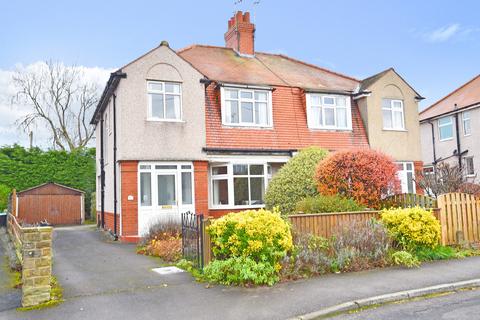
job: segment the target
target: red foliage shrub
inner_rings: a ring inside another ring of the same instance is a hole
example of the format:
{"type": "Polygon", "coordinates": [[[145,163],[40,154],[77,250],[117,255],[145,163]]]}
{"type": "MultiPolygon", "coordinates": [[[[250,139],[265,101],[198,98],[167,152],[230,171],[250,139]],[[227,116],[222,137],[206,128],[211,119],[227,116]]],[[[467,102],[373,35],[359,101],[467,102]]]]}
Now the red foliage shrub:
{"type": "Polygon", "coordinates": [[[382,196],[399,190],[399,182],[396,174],[397,170],[397,166],[390,157],[382,153],[372,150],[358,150],[356,151],[343,151],[332,154],[318,164],[316,172],[316,179],[318,183],[318,190],[320,194],[329,195],[339,194],[345,197],[353,199],[359,203],[375,209],[379,209],[382,196]]]}
{"type": "Polygon", "coordinates": [[[471,194],[477,197],[480,196],[480,185],[470,182],[464,182],[460,187],[459,192],[461,192],[471,194]]]}

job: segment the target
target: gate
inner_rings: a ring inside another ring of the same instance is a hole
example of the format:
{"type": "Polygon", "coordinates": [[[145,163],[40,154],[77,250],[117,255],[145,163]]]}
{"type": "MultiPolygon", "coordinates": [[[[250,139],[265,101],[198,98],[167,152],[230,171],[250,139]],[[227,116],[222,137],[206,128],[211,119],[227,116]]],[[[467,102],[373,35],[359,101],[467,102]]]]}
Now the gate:
{"type": "Polygon", "coordinates": [[[182,234],[182,254],[183,258],[189,261],[193,262],[194,266],[202,270],[204,265],[203,250],[203,228],[204,218],[202,214],[198,215],[189,211],[181,214],[182,234]]]}

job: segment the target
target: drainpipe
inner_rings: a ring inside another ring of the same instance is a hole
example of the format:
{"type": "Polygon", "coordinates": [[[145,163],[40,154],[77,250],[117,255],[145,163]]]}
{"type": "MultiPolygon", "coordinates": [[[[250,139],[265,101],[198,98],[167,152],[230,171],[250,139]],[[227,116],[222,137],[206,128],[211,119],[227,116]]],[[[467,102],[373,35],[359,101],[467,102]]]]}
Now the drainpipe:
{"type": "Polygon", "coordinates": [[[101,195],[100,193],[101,201],[101,227],[103,230],[105,226],[104,223],[105,209],[104,211],[105,199],[105,181],[104,160],[104,123],[103,114],[100,123],[100,158],[101,180],[100,182],[101,186],[101,195]]]}
{"type": "MultiPolygon", "coordinates": [[[[459,168],[462,169],[462,156],[460,140],[459,121],[458,117],[459,113],[458,112],[454,114],[455,118],[456,134],[456,143],[458,159],[459,168]]],[[[455,109],[457,109],[457,104],[455,104],[455,109]]]]}
{"type": "Polygon", "coordinates": [[[432,164],[435,165],[436,165],[437,161],[436,155],[435,140],[435,134],[434,125],[431,121],[427,122],[431,125],[432,141],[433,156],[433,160],[432,164]]]}
{"type": "Polygon", "coordinates": [[[117,135],[116,128],[116,95],[115,93],[111,96],[113,96],[113,173],[114,185],[113,183],[114,191],[114,236],[115,240],[118,240],[117,227],[117,173],[117,153],[116,155],[117,150],[117,146],[116,135],[117,135]]]}

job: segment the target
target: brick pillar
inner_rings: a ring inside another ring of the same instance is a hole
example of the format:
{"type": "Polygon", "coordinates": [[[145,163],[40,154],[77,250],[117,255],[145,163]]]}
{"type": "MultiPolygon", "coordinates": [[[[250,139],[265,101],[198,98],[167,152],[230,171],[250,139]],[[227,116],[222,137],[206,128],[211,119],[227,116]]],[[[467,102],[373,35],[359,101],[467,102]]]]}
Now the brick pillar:
{"type": "Polygon", "coordinates": [[[121,204],[122,226],[122,232],[121,236],[127,240],[128,237],[136,237],[138,234],[138,161],[122,161],[120,165],[121,177],[121,204]]]}
{"type": "Polygon", "coordinates": [[[46,302],[50,300],[51,283],[52,235],[52,227],[41,227],[37,228],[21,228],[22,254],[22,307],[34,306],[46,302]]]}
{"type": "Polygon", "coordinates": [[[207,216],[208,214],[208,161],[193,161],[194,169],[194,174],[195,196],[195,207],[196,213],[201,213],[207,216]]]}

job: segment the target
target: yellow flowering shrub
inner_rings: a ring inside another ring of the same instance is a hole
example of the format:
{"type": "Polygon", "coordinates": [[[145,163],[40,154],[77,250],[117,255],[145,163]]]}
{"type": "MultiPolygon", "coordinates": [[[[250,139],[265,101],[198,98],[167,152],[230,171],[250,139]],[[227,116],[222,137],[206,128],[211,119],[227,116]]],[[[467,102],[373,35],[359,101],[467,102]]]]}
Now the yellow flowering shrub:
{"type": "Polygon", "coordinates": [[[441,234],[440,224],[431,211],[418,207],[412,208],[402,208],[386,209],[382,211],[381,216],[382,222],[388,230],[391,237],[401,246],[406,250],[413,250],[418,247],[424,247],[435,248],[439,242],[441,234]]]}
{"type": "Polygon", "coordinates": [[[291,250],[293,246],[290,227],[286,221],[282,219],[278,210],[268,211],[270,210],[259,209],[261,210],[247,210],[239,212],[234,212],[215,220],[208,228],[207,231],[211,236],[213,253],[217,259],[224,260],[233,257],[247,257],[257,262],[267,262],[276,267],[278,261],[286,255],[287,251],[291,250]]]}

